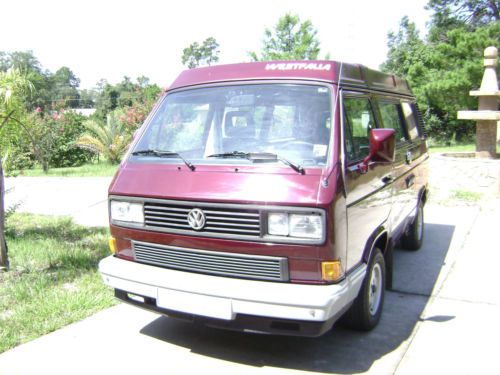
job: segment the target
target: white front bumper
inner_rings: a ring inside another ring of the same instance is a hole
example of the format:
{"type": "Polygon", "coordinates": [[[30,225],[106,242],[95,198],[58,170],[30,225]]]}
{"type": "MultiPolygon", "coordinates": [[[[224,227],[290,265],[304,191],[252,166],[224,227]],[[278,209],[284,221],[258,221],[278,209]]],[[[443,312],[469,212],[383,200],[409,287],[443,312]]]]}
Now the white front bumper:
{"type": "Polygon", "coordinates": [[[357,296],[366,272],[365,264],[352,273],[342,283],[331,285],[309,285],[248,280],[198,274],[173,270],[150,266],[109,256],[99,263],[99,269],[106,285],[133,294],[156,299],[157,307],[191,314],[227,320],[234,320],[237,314],[242,314],[276,318],[323,322],[334,316],[346,306],[357,296]]]}

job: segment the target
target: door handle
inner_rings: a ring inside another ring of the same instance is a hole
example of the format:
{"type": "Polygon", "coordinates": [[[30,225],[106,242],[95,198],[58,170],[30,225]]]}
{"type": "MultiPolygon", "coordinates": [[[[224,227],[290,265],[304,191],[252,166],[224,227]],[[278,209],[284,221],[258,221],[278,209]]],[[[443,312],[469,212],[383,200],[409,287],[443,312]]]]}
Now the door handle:
{"type": "Polygon", "coordinates": [[[416,175],[412,174],[405,179],[407,187],[408,188],[409,188],[414,185],[415,180],[415,176],[416,175]]]}

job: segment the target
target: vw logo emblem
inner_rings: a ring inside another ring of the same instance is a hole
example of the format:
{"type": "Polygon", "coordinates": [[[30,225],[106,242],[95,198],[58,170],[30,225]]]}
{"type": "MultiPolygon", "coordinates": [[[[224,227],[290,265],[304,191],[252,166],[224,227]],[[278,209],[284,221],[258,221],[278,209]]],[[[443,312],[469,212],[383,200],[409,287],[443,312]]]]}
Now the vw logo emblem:
{"type": "Polygon", "coordinates": [[[200,230],[204,227],[206,222],[206,218],[205,215],[201,209],[195,208],[188,212],[187,219],[190,226],[195,230],[200,230]]]}

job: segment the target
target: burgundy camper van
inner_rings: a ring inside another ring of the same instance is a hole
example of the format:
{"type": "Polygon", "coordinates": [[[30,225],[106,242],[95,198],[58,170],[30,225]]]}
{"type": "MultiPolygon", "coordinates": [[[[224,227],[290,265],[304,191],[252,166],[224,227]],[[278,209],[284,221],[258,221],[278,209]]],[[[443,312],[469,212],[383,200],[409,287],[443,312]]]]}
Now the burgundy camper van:
{"type": "Polygon", "coordinates": [[[183,72],[165,93],[136,136],[109,189],[109,205],[112,255],[101,261],[99,267],[105,283],[113,288],[118,298],[140,307],[222,328],[278,334],[316,336],[324,334],[340,317],[356,329],[369,330],[377,324],[382,313],[385,289],[390,287],[393,269],[392,252],[395,244],[413,251],[420,248],[423,236],[423,210],[427,195],[427,150],[422,123],[414,97],[405,80],[360,66],[331,61],[261,62],[199,68],[183,72]]]}

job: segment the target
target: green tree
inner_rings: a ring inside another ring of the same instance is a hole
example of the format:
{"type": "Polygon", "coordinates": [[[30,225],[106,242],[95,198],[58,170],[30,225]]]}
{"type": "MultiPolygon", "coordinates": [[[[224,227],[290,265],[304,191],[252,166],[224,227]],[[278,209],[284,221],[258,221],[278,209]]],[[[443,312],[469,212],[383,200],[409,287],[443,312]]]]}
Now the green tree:
{"type": "Polygon", "coordinates": [[[287,14],[280,18],[273,30],[266,28],[262,47],[261,56],[259,57],[256,52],[249,52],[250,56],[253,61],[290,60],[312,60],[317,59],[320,52],[320,44],[317,38],[317,32],[309,19],[301,23],[299,15],[287,14]]]}
{"type": "Polygon", "coordinates": [[[139,87],[143,89],[148,88],[146,87],[150,86],[150,80],[148,77],[144,76],[138,76],[136,80],[139,87]]]}
{"type": "Polygon", "coordinates": [[[78,108],[94,108],[95,106],[98,94],[96,90],[92,89],[84,89],[79,91],[80,100],[78,108]]]}
{"type": "MultiPolygon", "coordinates": [[[[10,120],[22,113],[21,101],[21,97],[32,90],[32,84],[17,70],[12,68],[5,72],[0,72],[0,131],[10,120]]],[[[0,151],[0,269],[8,269],[9,265],[7,251],[7,244],[5,240],[4,222],[5,218],[4,195],[4,179],[1,149],[0,151]]]]}
{"type": "Polygon", "coordinates": [[[209,66],[219,61],[219,45],[214,37],[209,37],[203,41],[201,45],[197,42],[193,42],[190,46],[184,49],[181,60],[183,65],[185,65],[190,69],[205,65],[209,66]]]}
{"type": "Polygon", "coordinates": [[[429,0],[426,8],[433,11],[433,15],[431,23],[431,32],[429,36],[429,40],[445,40],[447,32],[456,28],[466,27],[470,32],[474,30],[478,27],[484,26],[500,20],[499,8],[500,6],[497,0],[429,0]]]}
{"type": "Polygon", "coordinates": [[[150,111],[154,103],[150,103],[156,100],[161,90],[156,84],[149,83],[149,79],[143,76],[139,77],[135,84],[130,78],[125,76],[121,82],[115,85],[110,84],[104,80],[100,80],[100,89],[95,99],[96,107],[96,116],[103,121],[106,119],[107,115],[118,108],[134,107],[146,103],[150,111]]]}
{"type": "Polygon", "coordinates": [[[110,84],[104,81],[104,85],[100,91],[96,99],[96,114],[100,119],[105,119],[107,114],[118,107],[118,101],[120,94],[117,87],[110,84]]]}
{"type": "Polygon", "coordinates": [[[425,115],[428,133],[433,137],[445,142],[468,140],[474,137],[474,127],[472,122],[458,121],[456,117],[456,110],[478,106],[476,100],[469,96],[469,91],[480,86],[483,71],[482,62],[483,50],[490,45],[496,45],[500,39],[500,22],[494,21],[485,24],[485,19],[474,15],[474,8],[468,8],[470,1],[462,0],[446,1],[431,0],[428,5],[432,10],[439,5],[442,12],[434,14],[431,21],[427,40],[421,39],[414,23],[406,17],[401,20],[399,31],[389,33],[388,40],[389,51],[386,62],[382,65],[381,69],[407,78],[425,115]],[[444,22],[445,17],[448,21],[444,22]]]}
{"type": "Polygon", "coordinates": [[[19,97],[27,110],[33,110],[37,107],[44,107],[51,103],[51,85],[50,81],[51,73],[43,70],[41,64],[31,51],[14,51],[16,52],[2,53],[2,58],[0,58],[0,70],[5,72],[10,69],[14,69],[20,72],[31,84],[37,95],[31,95],[31,93],[25,92],[19,97]]]}
{"type": "Polygon", "coordinates": [[[72,71],[67,67],[61,67],[50,77],[51,91],[51,96],[53,101],[59,102],[63,103],[64,108],[76,108],[80,106],[80,95],[78,89],[80,81],[72,71]]]}
{"type": "Polygon", "coordinates": [[[43,69],[40,63],[32,51],[16,51],[11,53],[0,52],[0,71],[6,71],[11,68],[18,70],[31,82],[37,95],[30,95],[26,94],[22,99],[27,110],[31,111],[38,107],[45,109],[52,109],[53,107],[64,108],[75,108],[79,106],[80,98],[78,89],[80,81],[71,69],[63,66],[54,73],[43,69]]]}
{"type": "Polygon", "coordinates": [[[470,32],[474,32],[479,27],[486,26],[500,20],[498,4],[495,0],[429,0],[426,8],[432,10],[433,14],[430,25],[428,40],[431,42],[446,42],[448,38],[447,32],[459,28],[463,28],[470,32]]]}
{"type": "MultiPolygon", "coordinates": [[[[388,35],[388,54],[386,62],[382,66],[383,70],[406,76],[410,75],[415,66],[426,63],[427,46],[420,37],[417,29],[415,23],[411,22],[406,15],[400,22],[400,26],[397,33],[391,32],[388,35]]],[[[411,75],[414,80],[421,72],[411,75]]]]}

